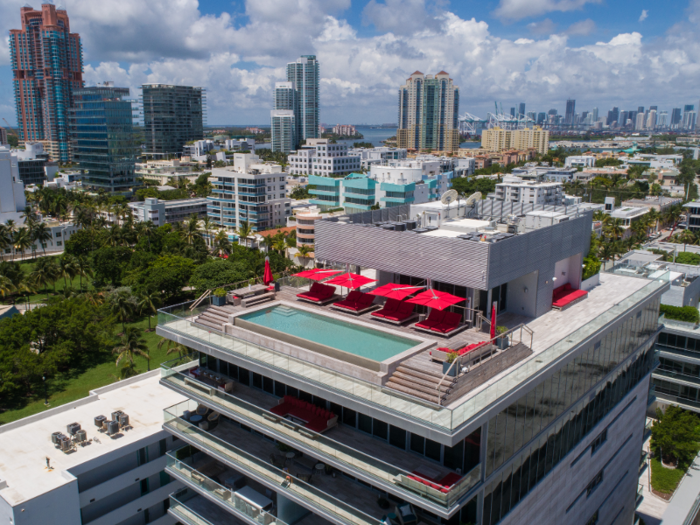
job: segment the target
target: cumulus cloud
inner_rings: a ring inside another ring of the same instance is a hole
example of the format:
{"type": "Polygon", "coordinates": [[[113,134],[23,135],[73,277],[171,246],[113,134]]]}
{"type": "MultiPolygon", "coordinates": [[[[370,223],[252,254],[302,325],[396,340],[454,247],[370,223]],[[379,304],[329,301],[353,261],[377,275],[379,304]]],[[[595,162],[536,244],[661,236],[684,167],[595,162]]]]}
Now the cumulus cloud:
{"type": "Polygon", "coordinates": [[[542,15],[551,12],[564,12],[582,9],[587,4],[592,3],[594,4],[601,3],[602,0],[501,0],[494,13],[495,16],[505,21],[514,21],[529,17],[542,15]]]}
{"type": "Polygon", "coordinates": [[[586,19],[573,24],[566,30],[566,34],[574,36],[586,36],[591,34],[596,31],[596,25],[594,21],[590,19],[586,19]]]}
{"type": "Polygon", "coordinates": [[[554,33],[556,30],[557,25],[551,19],[547,18],[543,20],[538,22],[533,22],[527,25],[528,30],[532,33],[538,35],[548,35],[554,33]]]}
{"type": "Polygon", "coordinates": [[[646,10],[642,10],[641,14],[638,20],[639,22],[643,22],[648,16],[648,11],[646,10]]]}
{"type": "MultiPolygon", "coordinates": [[[[700,73],[700,38],[694,28],[700,18],[700,0],[692,0],[698,9],[665,36],[647,42],[639,32],[613,34],[591,45],[573,46],[571,35],[593,34],[596,25],[590,20],[579,21],[562,31],[546,20],[530,25],[531,37],[516,39],[494,36],[486,22],[462,18],[449,10],[449,5],[412,0],[400,5],[429,15],[434,22],[419,22],[407,33],[395,21],[370,35],[362,35],[344,16],[351,0],[247,0],[244,19],[237,20],[235,14],[202,15],[195,0],[148,1],[102,0],[96,8],[90,0],[64,0],[71,18],[71,29],[81,34],[86,55],[85,81],[89,86],[107,79],[131,89],[135,97],[141,84],[148,82],[177,83],[207,87],[208,120],[212,124],[247,124],[268,122],[274,83],[286,78],[286,63],[303,54],[317,54],[321,75],[321,120],[325,122],[371,123],[396,121],[396,89],[417,69],[430,74],[445,69],[462,91],[460,110],[482,115],[491,110],[494,101],[526,101],[529,108],[544,110],[554,106],[562,110],[567,96],[575,95],[578,107],[638,106],[641,100],[651,100],[666,108],[697,99],[697,78],[700,73]],[[437,22],[439,30],[430,29],[437,22]]],[[[19,7],[28,0],[5,0],[0,3],[0,32],[19,26],[19,7]]],[[[583,6],[583,0],[530,0],[531,4],[571,10],[583,6]]],[[[12,91],[1,86],[0,115],[15,121],[12,91]]],[[[376,0],[372,9],[395,5],[395,0],[376,0]]],[[[9,61],[5,47],[0,63],[7,72],[9,61]]],[[[516,5],[514,0],[502,0],[501,5],[516,5]]],[[[6,86],[10,77],[0,76],[6,86]]]]}
{"type": "MultiPolygon", "coordinates": [[[[436,17],[429,14],[425,0],[386,0],[382,4],[375,0],[371,0],[362,11],[363,23],[367,25],[374,25],[377,30],[402,35],[409,35],[422,30],[436,31],[440,29],[440,20],[436,17]]],[[[432,5],[431,11],[436,8],[432,5]]]]}

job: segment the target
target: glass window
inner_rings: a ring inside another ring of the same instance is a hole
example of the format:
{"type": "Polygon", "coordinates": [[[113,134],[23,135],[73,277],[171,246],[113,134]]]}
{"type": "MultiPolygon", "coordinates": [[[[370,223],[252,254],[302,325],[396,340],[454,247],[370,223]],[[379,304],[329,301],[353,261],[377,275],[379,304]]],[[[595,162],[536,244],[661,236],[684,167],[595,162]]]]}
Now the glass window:
{"type": "Polygon", "coordinates": [[[274,392],[274,382],[271,378],[267,377],[263,377],[263,390],[268,393],[273,394],[274,392]]]}
{"type": "Polygon", "coordinates": [[[384,440],[388,440],[388,425],[387,423],[377,419],[373,419],[373,434],[378,437],[384,440]]]}
{"type": "Polygon", "coordinates": [[[372,432],[372,417],[360,413],[358,416],[358,429],[371,434],[372,432]]]}
{"type": "Polygon", "coordinates": [[[276,396],[281,398],[284,397],[286,391],[285,384],[279,381],[275,381],[275,391],[274,393],[276,396]]]}
{"type": "Polygon", "coordinates": [[[425,438],[416,434],[410,434],[410,447],[411,451],[418,453],[422,455],[424,454],[425,444],[425,438]]]}
{"type": "Polygon", "coordinates": [[[249,385],[249,372],[246,368],[239,367],[239,372],[238,374],[239,382],[244,385],[247,386],[249,385]]]}
{"type": "Polygon", "coordinates": [[[426,439],[426,445],[425,456],[436,461],[441,461],[441,444],[437,442],[433,441],[429,439],[426,439]]]}
{"type": "Polygon", "coordinates": [[[401,449],[406,449],[406,431],[398,427],[391,425],[389,432],[389,443],[394,446],[401,449]]]}
{"type": "Polygon", "coordinates": [[[252,386],[255,388],[262,389],[262,377],[259,373],[254,373],[252,374],[253,378],[253,382],[252,386]]]}
{"type": "Polygon", "coordinates": [[[356,415],[355,411],[346,407],[342,407],[342,423],[349,426],[353,427],[357,427],[356,415]]]}

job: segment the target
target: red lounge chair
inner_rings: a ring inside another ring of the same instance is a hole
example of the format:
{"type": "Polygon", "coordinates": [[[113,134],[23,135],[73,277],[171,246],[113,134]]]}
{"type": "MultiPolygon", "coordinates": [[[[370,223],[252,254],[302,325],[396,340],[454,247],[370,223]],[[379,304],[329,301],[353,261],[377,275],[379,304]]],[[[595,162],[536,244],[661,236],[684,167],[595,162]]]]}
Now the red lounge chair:
{"type": "Polygon", "coordinates": [[[401,302],[395,312],[384,316],[384,319],[391,321],[398,322],[402,322],[406,320],[412,316],[414,309],[415,305],[410,303],[401,302]]]}
{"type": "Polygon", "coordinates": [[[387,299],[383,308],[380,310],[371,314],[372,316],[382,318],[386,317],[387,315],[391,315],[395,314],[401,302],[395,299],[387,299]]]}
{"type": "Polygon", "coordinates": [[[337,423],[337,415],[331,412],[299,399],[286,394],[280,401],[278,405],[272,408],[271,412],[282,417],[291,416],[303,421],[306,428],[319,433],[329,429],[337,423]]]}
{"type": "Polygon", "coordinates": [[[351,291],[344,300],[334,303],[332,307],[336,307],[358,314],[363,313],[374,307],[373,303],[374,297],[373,295],[367,294],[357,291],[351,291]]]}
{"type": "Polygon", "coordinates": [[[588,292],[581,290],[574,290],[569,282],[566,284],[553,290],[553,300],[552,307],[559,309],[563,309],[574,304],[587,296],[588,292]]]}
{"type": "Polygon", "coordinates": [[[443,334],[447,334],[452,332],[456,330],[460,327],[462,320],[462,315],[458,313],[454,312],[447,312],[443,318],[443,321],[440,323],[431,327],[431,331],[437,332],[443,334]]]}
{"type": "Polygon", "coordinates": [[[357,310],[357,304],[358,300],[363,294],[357,291],[351,291],[344,300],[334,303],[333,306],[343,308],[354,311],[357,310]]]}
{"type": "Polygon", "coordinates": [[[426,330],[430,330],[433,326],[437,326],[442,323],[447,312],[438,310],[432,310],[428,318],[423,321],[416,324],[415,328],[426,330]]]}
{"type": "Polygon", "coordinates": [[[308,292],[297,294],[297,298],[318,304],[322,304],[331,300],[332,300],[335,293],[335,288],[331,286],[326,285],[316,282],[314,282],[308,292]]]}

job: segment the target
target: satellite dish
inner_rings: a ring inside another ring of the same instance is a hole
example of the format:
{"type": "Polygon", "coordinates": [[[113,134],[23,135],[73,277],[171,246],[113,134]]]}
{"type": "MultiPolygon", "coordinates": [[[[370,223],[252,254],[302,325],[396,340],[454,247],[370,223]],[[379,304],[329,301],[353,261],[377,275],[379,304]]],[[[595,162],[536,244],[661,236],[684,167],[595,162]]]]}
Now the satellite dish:
{"type": "Polygon", "coordinates": [[[445,192],[441,197],[441,202],[445,205],[449,207],[452,201],[453,202],[458,199],[459,195],[457,191],[453,189],[450,189],[445,192]]]}
{"type": "Polygon", "coordinates": [[[467,199],[466,204],[467,207],[472,206],[478,201],[482,199],[482,195],[481,192],[475,192],[467,199]]]}

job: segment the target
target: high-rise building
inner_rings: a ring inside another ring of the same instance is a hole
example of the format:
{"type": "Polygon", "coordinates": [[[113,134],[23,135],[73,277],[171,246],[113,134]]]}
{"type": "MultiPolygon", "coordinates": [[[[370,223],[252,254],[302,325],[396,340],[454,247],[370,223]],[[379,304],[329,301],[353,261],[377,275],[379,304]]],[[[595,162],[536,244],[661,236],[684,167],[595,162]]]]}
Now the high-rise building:
{"type": "Polygon", "coordinates": [[[523,102],[522,101],[519,105],[518,114],[521,115],[525,116],[526,114],[526,104],[523,102]]]}
{"type": "Polygon", "coordinates": [[[654,130],[656,128],[657,120],[657,111],[654,109],[650,109],[647,116],[646,123],[646,128],[650,130],[654,130]]]}
{"type": "Polygon", "coordinates": [[[660,128],[667,128],[668,126],[668,112],[666,111],[662,111],[658,113],[657,120],[657,127],[660,128]]]}
{"type": "Polygon", "coordinates": [[[594,123],[598,121],[599,115],[599,111],[597,107],[596,106],[593,110],[592,122],[594,123]]]}
{"type": "Polygon", "coordinates": [[[673,107],[670,121],[670,125],[672,129],[677,129],[680,124],[682,119],[681,112],[681,108],[674,108],[673,107]]]}
{"type": "Polygon", "coordinates": [[[114,87],[108,82],[100,86],[75,89],[73,106],[70,111],[70,126],[74,159],[86,173],[83,178],[83,184],[88,187],[105,190],[109,192],[127,192],[134,186],[135,163],[138,149],[134,138],[132,104],[129,98],[129,88],[114,87]]]}
{"type": "Polygon", "coordinates": [[[575,110],[575,104],[577,102],[573,99],[569,99],[566,103],[566,109],[564,121],[564,125],[572,126],[574,124],[575,110]]]}
{"type": "Polygon", "coordinates": [[[618,122],[619,116],[619,108],[617,107],[613,107],[608,113],[606,123],[609,126],[611,126],[618,122]]]}
{"type": "MultiPolygon", "coordinates": [[[[447,312],[434,310],[418,340],[404,328],[385,322],[380,331],[347,316],[341,321],[318,304],[334,292],[316,284],[311,293],[282,282],[276,295],[239,297],[223,310],[210,299],[180,306],[185,315],[159,315],[158,334],[196,350],[186,359],[162,366],[161,384],[190,399],[164,410],[163,428],[181,440],[182,448],[168,455],[166,471],[188,489],[174,496],[169,512],[185,523],[235,521],[308,525],[322,521],[338,525],[477,523],[481,525],[633,523],[638,496],[641,450],[650,430],[645,426],[661,295],[669,289],[668,274],[648,279],[601,272],[598,285],[582,284],[582,261],[590,247],[592,212],[573,206],[547,212],[521,201],[524,227],[505,240],[500,232],[473,232],[474,219],[489,222],[515,209],[511,202],[477,202],[466,221],[456,207],[434,202],[414,205],[409,203],[373,213],[373,218],[415,216],[430,231],[416,235],[384,227],[359,228],[364,217],[317,219],[313,226],[315,256],[339,269],[356,265],[375,270],[379,282],[419,291],[429,279],[434,289],[454,295],[459,302],[447,312]],[[483,317],[510,327],[497,341],[482,330],[483,317]],[[336,335],[340,329],[356,338],[362,335],[370,352],[336,335]],[[452,365],[439,346],[448,344],[461,352],[452,365]],[[257,298],[276,302],[249,307],[257,298]],[[379,347],[390,335],[394,345],[379,347]],[[454,240],[474,233],[473,240],[454,240]]],[[[365,195],[368,179],[314,179],[328,194],[365,195]]],[[[387,199],[408,200],[408,188],[387,184],[387,199]]],[[[393,316],[403,320],[418,314],[429,315],[425,306],[408,307],[393,316]]]]}
{"type": "Polygon", "coordinates": [[[297,123],[295,111],[298,107],[298,94],[292,81],[278,82],[275,84],[274,101],[274,108],[271,112],[271,150],[288,153],[294,150],[298,146],[297,133],[297,123]]]}
{"type": "Polygon", "coordinates": [[[532,121],[532,123],[536,123],[537,121],[537,114],[534,112],[528,112],[526,115],[526,117],[532,121]]]}
{"type": "Polygon", "coordinates": [[[543,112],[539,112],[537,116],[537,124],[539,125],[543,125],[546,121],[547,115],[543,112]]]}
{"type": "Polygon", "coordinates": [[[635,126],[634,129],[640,131],[638,130],[643,130],[645,127],[645,116],[644,112],[638,112],[636,116],[635,126]]]}
{"type": "Polygon", "coordinates": [[[516,109],[515,107],[511,107],[510,110],[510,115],[511,117],[515,117],[516,115],[516,109]]]}
{"type": "Polygon", "coordinates": [[[0,128],[0,145],[8,144],[7,130],[5,128],[1,127],[0,128]]]}
{"type": "Polygon", "coordinates": [[[637,112],[639,113],[643,113],[645,112],[645,108],[643,106],[639,106],[637,112]]]}
{"type": "Polygon", "coordinates": [[[658,114],[658,107],[654,105],[649,107],[649,111],[653,110],[657,111],[658,114]]]}
{"type": "Polygon", "coordinates": [[[546,154],[549,149],[549,131],[538,128],[533,129],[513,130],[505,130],[501,128],[495,128],[483,131],[481,137],[481,144],[483,148],[489,151],[496,152],[513,149],[524,151],[534,147],[539,154],[546,154]]]}
{"type": "Polygon", "coordinates": [[[184,146],[187,142],[203,139],[203,128],[205,119],[206,103],[205,89],[200,87],[181,86],[161,84],[144,84],[142,88],[142,94],[141,98],[143,109],[146,155],[165,156],[181,154],[184,146]]]}
{"type": "Polygon", "coordinates": [[[619,127],[625,127],[627,123],[627,121],[629,117],[629,112],[624,110],[620,112],[619,119],[619,127]]]}
{"type": "Polygon", "coordinates": [[[459,89],[446,72],[442,71],[436,75],[424,75],[417,70],[399,90],[399,109],[397,137],[398,148],[417,149],[428,149],[444,151],[454,151],[459,149],[458,114],[459,106],[459,89]]]}
{"type": "Polygon", "coordinates": [[[59,162],[67,162],[71,160],[68,114],[74,90],[82,87],[83,59],[81,42],[78,34],[70,32],[69,19],[66,10],[45,1],[41,6],[41,11],[26,5],[20,9],[22,29],[10,30],[9,44],[19,133],[19,141],[24,142],[41,142],[53,160],[59,162]]]}
{"type": "Polygon", "coordinates": [[[319,65],[315,55],[305,55],[293,62],[287,64],[287,81],[292,83],[296,93],[295,119],[296,123],[296,138],[298,142],[311,138],[318,138],[319,118],[319,65]]]}
{"type": "Polygon", "coordinates": [[[694,105],[685,105],[684,108],[683,119],[682,124],[682,128],[686,130],[690,130],[694,129],[695,125],[695,116],[694,105]]]}

